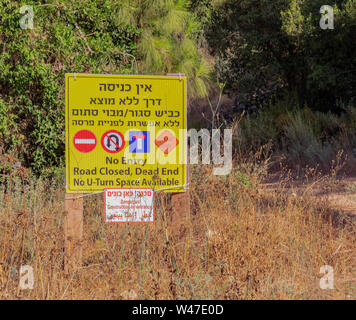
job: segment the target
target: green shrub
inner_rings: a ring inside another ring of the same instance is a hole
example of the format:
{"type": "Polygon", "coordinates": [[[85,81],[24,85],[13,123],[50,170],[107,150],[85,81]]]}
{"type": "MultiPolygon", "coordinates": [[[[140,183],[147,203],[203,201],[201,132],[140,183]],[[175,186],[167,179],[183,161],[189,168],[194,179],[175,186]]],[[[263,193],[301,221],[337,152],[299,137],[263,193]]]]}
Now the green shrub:
{"type": "Polygon", "coordinates": [[[325,1],[321,0],[226,0],[213,2],[218,4],[213,7],[210,23],[207,29],[207,38],[217,59],[215,67],[219,81],[226,83],[226,89],[236,95],[247,94],[251,96],[256,92],[261,92],[265,99],[268,92],[274,92],[276,88],[282,88],[290,92],[297,92],[299,107],[307,105],[312,109],[326,111],[331,110],[335,111],[337,100],[349,101],[355,97],[356,87],[354,72],[356,67],[354,38],[356,22],[356,2],[352,0],[325,1]],[[320,9],[324,5],[334,6],[334,29],[322,29],[319,23],[321,18],[320,9]]]}
{"type": "MultiPolygon", "coordinates": [[[[356,157],[356,107],[350,104],[346,106],[341,106],[344,111],[338,115],[330,112],[326,113],[311,110],[307,107],[300,109],[291,101],[286,100],[269,106],[268,108],[260,110],[257,114],[245,115],[240,122],[234,135],[234,140],[235,146],[240,156],[256,153],[265,146],[271,144],[271,151],[273,151],[273,158],[277,161],[284,158],[284,163],[291,167],[302,166],[318,166],[323,169],[329,168],[333,160],[335,160],[339,151],[343,150],[347,154],[352,157],[356,157]]],[[[271,156],[270,151],[267,156],[271,156]]]]}
{"type": "Polygon", "coordinates": [[[325,168],[336,155],[330,143],[321,141],[320,136],[317,135],[312,125],[312,122],[305,117],[302,112],[297,112],[291,119],[290,124],[284,129],[284,142],[285,156],[287,156],[290,163],[304,166],[306,165],[310,165],[314,166],[318,164],[325,168]]]}
{"type": "Polygon", "coordinates": [[[21,1],[2,0],[0,8],[0,47],[2,51],[0,58],[0,154],[10,154],[17,158],[27,167],[31,167],[36,174],[64,165],[64,73],[110,73],[114,74],[182,72],[186,74],[189,80],[189,92],[192,96],[206,94],[209,68],[197,46],[196,30],[199,29],[199,24],[188,10],[188,1],[174,1],[84,0],[83,1],[63,0],[40,1],[30,0],[25,3],[34,7],[34,29],[21,30],[19,23],[21,18],[20,7],[25,4],[21,1]]]}

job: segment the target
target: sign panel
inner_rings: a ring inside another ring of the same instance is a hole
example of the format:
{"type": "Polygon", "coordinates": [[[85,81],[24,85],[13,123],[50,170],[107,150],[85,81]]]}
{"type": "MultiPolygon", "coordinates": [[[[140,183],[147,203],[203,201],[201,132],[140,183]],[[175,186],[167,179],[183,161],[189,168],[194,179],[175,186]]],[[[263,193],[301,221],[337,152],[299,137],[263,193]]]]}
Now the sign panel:
{"type": "Polygon", "coordinates": [[[105,208],[106,223],[121,222],[154,222],[154,192],[152,189],[138,188],[133,189],[108,189],[104,190],[105,208]]]}
{"type": "Polygon", "coordinates": [[[148,188],[170,192],[184,192],[186,183],[186,78],[182,76],[149,76],[66,74],[65,80],[66,88],[66,176],[67,192],[79,192],[83,193],[98,192],[110,188],[148,188]]]}

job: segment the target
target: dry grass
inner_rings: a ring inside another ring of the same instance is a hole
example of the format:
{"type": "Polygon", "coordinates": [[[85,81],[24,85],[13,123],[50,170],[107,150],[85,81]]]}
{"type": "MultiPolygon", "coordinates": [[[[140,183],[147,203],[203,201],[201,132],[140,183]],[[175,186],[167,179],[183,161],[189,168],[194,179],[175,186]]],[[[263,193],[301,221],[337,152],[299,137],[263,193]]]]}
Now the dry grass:
{"type": "Polygon", "coordinates": [[[354,220],[335,216],[323,200],[307,198],[308,190],[299,196],[286,193],[282,180],[272,192],[261,187],[258,177],[235,171],[227,177],[216,177],[211,175],[211,167],[191,167],[191,213],[186,217],[185,232],[180,234],[169,224],[171,212],[167,195],[158,196],[155,224],[104,224],[102,195],[93,195],[85,198],[85,214],[83,253],[83,267],[68,275],[63,272],[64,248],[63,222],[64,218],[64,190],[39,180],[32,180],[25,190],[17,172],[13,173],[10,184],[0,194],[0,299],[7,299],[203,299],[356,299],[356,237],[354,220]],[[19,290],[18,268],[25,263],[34,267],[35,282],[33,290],[19,290]],[[322,265],[331,265],[334,269],[335,279],[334,290],[323,290],[319,289],[320,269],[322,265]]]}

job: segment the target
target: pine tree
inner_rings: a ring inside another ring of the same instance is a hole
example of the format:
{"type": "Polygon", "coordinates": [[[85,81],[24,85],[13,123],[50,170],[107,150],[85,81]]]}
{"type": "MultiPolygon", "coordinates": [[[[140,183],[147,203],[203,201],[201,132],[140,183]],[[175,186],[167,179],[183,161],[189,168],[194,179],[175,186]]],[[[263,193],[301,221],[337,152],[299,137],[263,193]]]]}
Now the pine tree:
{"type": "Polygon", "coordinates": [[[184,73],[188,78],[188,93],[190,97],[203,96],[207,94],[209,81],[210,67],[197,45],[196,36],[201,26],[194,15],[188,11],[189,1],[185,0],[139,0],[137,1],[125,1],[120,12],[120,16],[133,23],[142,30],[138,40],[138,72],[149,74],[180,73],[184,73]]]}

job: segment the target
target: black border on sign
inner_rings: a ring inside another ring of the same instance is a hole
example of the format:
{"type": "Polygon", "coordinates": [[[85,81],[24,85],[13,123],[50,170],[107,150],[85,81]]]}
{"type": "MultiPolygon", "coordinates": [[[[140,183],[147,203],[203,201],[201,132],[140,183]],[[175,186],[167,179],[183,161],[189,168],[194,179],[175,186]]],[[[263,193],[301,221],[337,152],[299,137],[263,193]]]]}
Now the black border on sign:
{"type": "MultiPolygon", "coordinates": [[[[107,75],[99,74],[100,75],[73,73],[68,73],[64,75],[67,76],[67,102],[66,109],[68,132],[68,138],[66,135],[66,144],[68,144],[68,151],[69,151],[69,129],[70,131],[69,122],[69,108],[70,102],[69,97],[70,97],[69,93],[70,89],[69,83],[69,79],[84,76],[84,78],[94,78],[117,79],[119,75],[120,79],[132,79],[134,76],[123,75],[121,78],[120,74],[115,77],[111,75],[107,75]]],[[[70,176],[71,172],[70,163],[70,151],[68,153],[68,165],[66,162],[66,177],[67,175],[67,164],[68,166],[68,181],[66,181],[66,192],[79,193],[91,193],[100,191],[104,191],[106,189],[90,189],[72,190],[70,184],[70,176]]],[[[135,76],[135,79],[152,80],[173,80],[177,81],[178,75],[174,76],[166,76],[160,75],[154,76],[141,76],[139,77],[135,76]],[[169,79],[174,78],[175,79],[169,79]]],[[[186,185],[188,181],[187,170],[188,163],[187,162],[187,150],[184,150],[185,160],[183,176],[186,185]]],[[[187,108],[186,94],[185,87],[183,84],[183,102],[187,108]]],[[[183,122],[184,120],[187,128],[187,117],[185,112],[186,108],[183,108],[183,122]]],[[[188,141],[186,135],[184,147],[186,149],[188,141]]],[[[174,189],[170,192],[179,192],[174,189]]],[[[181,75],[186,81],[186,76],[181,75]]],[[[67,154],[67,145],[65,149],[67,154]]],[[[67,130],[64,131],[67,133],[67,130]]]]}

